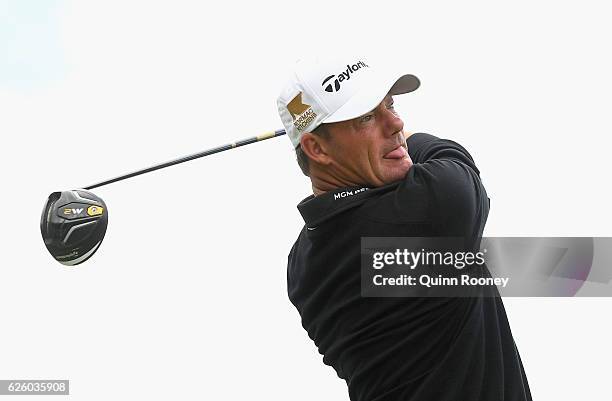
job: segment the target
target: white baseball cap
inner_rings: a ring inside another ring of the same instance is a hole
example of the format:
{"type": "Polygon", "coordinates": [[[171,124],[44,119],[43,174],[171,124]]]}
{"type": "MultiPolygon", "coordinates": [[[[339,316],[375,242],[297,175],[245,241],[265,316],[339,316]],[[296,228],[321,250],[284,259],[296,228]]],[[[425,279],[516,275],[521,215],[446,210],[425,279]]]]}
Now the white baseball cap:
{"type": "Polygon", "coordinates": [[[277,100],[278,111],[288,136],[296,149],[304,132],[311,132],[321,124],[349,120],[365,114],[376,108],[387,94],[397,95],[415,91],[420,85],[419,79],[414,75],[376,69],[360,58],[346,58],[342,59],[315,59],[297,60],[293,73],[283,89],[277,100]]]}

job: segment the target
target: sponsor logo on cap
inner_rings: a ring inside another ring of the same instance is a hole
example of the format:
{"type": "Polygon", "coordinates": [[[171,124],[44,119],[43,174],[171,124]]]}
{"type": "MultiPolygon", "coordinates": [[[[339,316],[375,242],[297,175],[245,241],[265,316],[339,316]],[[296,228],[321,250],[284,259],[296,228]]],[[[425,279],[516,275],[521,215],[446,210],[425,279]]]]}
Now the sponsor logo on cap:
{"type": "Polygon", "coordinates": [[[295,128],[300,131],[304,130],[316,117],[318,115],[313,111],[311,106],[303,102],[302,97],[302,92],[301,92],[295,97],[287,104],[287,108],[291,115],[294,123],[295,128]]]}
{"type": "Polygon", "coordinates": [[[330,75],[324,79],[321,85],[326,92],[338,92],[341,88],[341,83],[345,80],[349,80],[354,73],[363,67],[370,67],[362,61],[359,61],[355,64],[351,65],[347,64],[347,69],[337,74],[330,75]]]}

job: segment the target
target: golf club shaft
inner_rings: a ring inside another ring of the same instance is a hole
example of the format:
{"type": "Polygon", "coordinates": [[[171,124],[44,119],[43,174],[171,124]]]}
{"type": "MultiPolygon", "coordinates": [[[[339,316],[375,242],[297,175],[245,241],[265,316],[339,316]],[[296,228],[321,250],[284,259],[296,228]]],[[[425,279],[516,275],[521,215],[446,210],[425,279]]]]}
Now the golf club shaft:
{"type": "Polygon", "coordinates": [[[265,133],[261,135],[234,142],[180,158],[159,164],[110,179],[82,188],[88,190],[89,190],[126,179],[157,170],[203,157],[249,144],[284,135],[286,134],[285,130],[281,129],[274,131],[265,133]]]}

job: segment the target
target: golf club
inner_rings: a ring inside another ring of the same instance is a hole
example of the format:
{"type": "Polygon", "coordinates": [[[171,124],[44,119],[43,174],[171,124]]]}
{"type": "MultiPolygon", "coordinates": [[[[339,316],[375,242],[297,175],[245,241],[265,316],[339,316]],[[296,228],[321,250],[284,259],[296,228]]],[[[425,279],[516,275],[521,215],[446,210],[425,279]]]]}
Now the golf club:
{"type": "Polygon", "coordinates": [[[84,262],[90,258],[99,248],[105,234],[108,222],[108,209],[104,201],[89,190],[164,168],[221,152],[286,134],[285,130],[281,129],[224,145],[142,169],[75,190],[53,192],[48,198],[43,209],[40,225],[42,237],[48,250],[57,261],[68,266],[73,266],[84,262]]]}

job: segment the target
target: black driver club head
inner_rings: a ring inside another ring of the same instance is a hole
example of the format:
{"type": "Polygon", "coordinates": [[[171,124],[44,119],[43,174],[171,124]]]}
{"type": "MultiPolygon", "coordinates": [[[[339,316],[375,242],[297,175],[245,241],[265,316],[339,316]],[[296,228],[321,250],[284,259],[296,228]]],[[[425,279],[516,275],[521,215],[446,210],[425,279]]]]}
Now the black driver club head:
{"type": "Polygon", "coordinates": [[[105,235],[108,222],[108,211],[106,205],[102,199],[91,192],[81,189],[67,191],[55,192],[50,195],[44,207],[41,219],[41,231],[44,242],[51,255],[59,262],[65,265],[72,266],[82,263],[90,258],[99,247],[105,235]]]}

